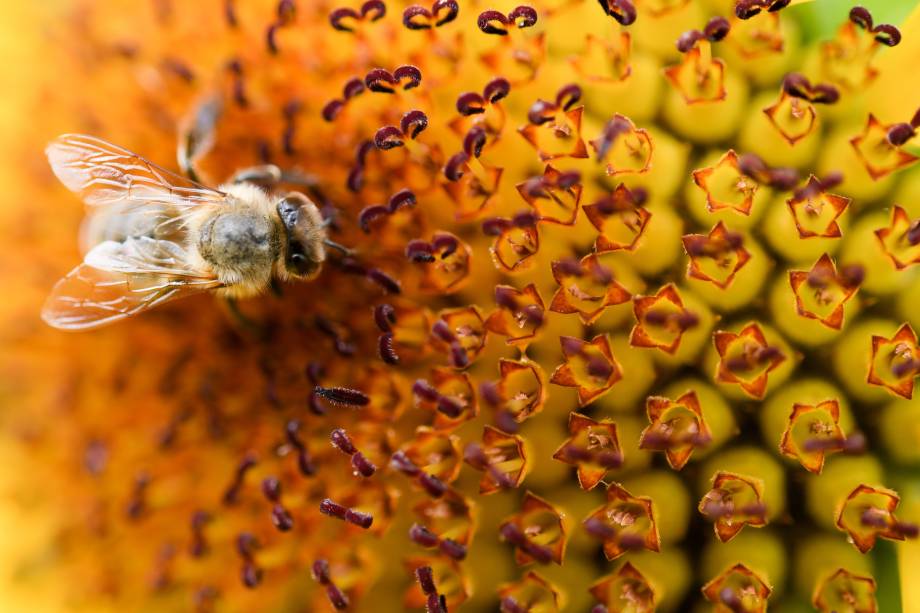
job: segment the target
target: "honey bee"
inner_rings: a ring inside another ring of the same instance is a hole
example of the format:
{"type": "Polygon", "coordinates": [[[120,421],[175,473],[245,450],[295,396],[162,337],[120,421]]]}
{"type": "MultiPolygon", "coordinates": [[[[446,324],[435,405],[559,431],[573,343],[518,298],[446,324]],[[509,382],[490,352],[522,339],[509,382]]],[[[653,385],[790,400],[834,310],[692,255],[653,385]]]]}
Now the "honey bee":
{"type": "Polygon", "coordinates": [[[74,330],[94,328],[132,316],[175,299],[210,290],[234,299],[262,293],[273,280],[310,280],[318,275],[327,256],[326,246],[339,247],[327,238],[325,221],[313,201],[297,191],[275,198],[262,188],[250,182],[227,183],[214,190],[166,170],[129,151],[99,139],[83,135],[63,135],[51,143],[45,151],[57,179],[86,202],[88,214],[80,234],[85,260],[55,285],[42,310],[42,318],[53,327],[74,330]]]}

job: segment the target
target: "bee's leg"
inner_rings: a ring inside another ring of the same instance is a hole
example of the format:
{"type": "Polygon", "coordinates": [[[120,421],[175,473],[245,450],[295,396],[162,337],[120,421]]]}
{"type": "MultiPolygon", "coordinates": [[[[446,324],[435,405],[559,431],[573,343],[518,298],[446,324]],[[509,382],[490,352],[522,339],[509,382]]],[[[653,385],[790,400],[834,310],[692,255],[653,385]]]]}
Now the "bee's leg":
{"type": "Polygon", "coordinates": [[[264,336],[265,332],[264,327],[259,324],[246,315],[240,310],[237,299],[228,295],[225,299],[229,312],[232,318],[243,329],[260,337],[264,336]]]}
{"type": "Polygon", "coordinates": [[[345,256],[352,256],[356,254],[355,250],[349,248],[341,244],[330,239],[324,239],[323,244],[327,247],[334,249],[340,252],[345,256]]]}
{"type": "Polygon", "coordinates": [[[280,168],[273,164],[265,164],[242,169],[238,171],[230,178],[230,182],[235,184],[242,183],[252,183],[263,186],[270,187],[275,185],[281,181],[282,177],[282,172],[280,168]]]}
{"type": "Polygon", "coordinates": [[[270,281],[269,288],[271,290],[272,294],[279,298],[283,296],[283,289],[281,283],[273,276],[270,281]]]}

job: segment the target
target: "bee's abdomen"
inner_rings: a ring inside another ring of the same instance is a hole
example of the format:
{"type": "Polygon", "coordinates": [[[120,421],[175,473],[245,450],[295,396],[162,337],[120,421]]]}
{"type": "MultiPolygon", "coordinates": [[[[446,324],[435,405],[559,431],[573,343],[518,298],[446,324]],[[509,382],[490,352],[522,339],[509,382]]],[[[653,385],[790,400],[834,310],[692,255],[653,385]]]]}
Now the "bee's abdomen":
{"type": "Polygon", "coordinates": [[[270,220],[254,212],[245,211],[239,212],[225,213],[212,217],[203,223],[199,234],[198,249],[203,259],[211,265],[221,278],[236,277],[235,282],[267,282],[280,248],[278,233],[270,220]]]}

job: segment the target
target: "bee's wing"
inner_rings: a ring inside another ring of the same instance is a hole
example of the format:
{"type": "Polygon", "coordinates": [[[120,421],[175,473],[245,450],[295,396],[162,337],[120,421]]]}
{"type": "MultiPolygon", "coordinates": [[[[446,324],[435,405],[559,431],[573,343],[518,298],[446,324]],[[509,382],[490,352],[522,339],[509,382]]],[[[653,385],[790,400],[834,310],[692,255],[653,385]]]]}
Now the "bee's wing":
{"type": "Polygon", "coordinates": [[[174,206],[179,208],[192,207],[203,204],[223,204],[227,194],[201,185],[162,168],[132,152],[97,138],[85,135],[67,134],[57,138],[46,147],[46,155],[55,174],[66,187],[80,196],[88,206],[93,207],[130,203],[174,206]]]}
{"type": "Polygon", "coordinates": [[[219,287],[218,281],[188,277],[170,277],[162,275],[139,275],[100,270],[86,264],[81,264],[56,284],[42,311],[42,318],[51,326],[62,329],[75,330],[94,328],[140,313],[171,300],[219,287]]]}
{"type": "Polygon", "coordinates": [[[189,262],[185,249],[177,243],[140,236],[122,242],[106,241],[91,250],[86,256],[83,264],[73,270],[56,284],[43,308],[42,317],[47,323],[57,328],[77,330],[101,326],[142,312],[171,300],[207,290],[219,288],[221,284],[213,274],[195,269],[189,262]]]}

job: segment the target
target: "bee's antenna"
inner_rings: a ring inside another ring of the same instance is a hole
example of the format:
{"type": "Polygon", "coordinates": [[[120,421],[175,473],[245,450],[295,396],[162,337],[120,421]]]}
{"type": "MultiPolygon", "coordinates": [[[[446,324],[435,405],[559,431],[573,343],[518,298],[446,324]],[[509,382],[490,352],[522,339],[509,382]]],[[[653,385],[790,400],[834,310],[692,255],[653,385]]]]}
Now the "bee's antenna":
{"type": "MultiPolygon", "coordinates": [[[[323,244],[327,247],[340,251],[343,255],[347,256],[351,256],[355,255],[355,251],[341,244],[330,239],[324,239],[323,244]]],[[[327,219],[324,225],[328,225],[329,220],[327,219]]]]}

